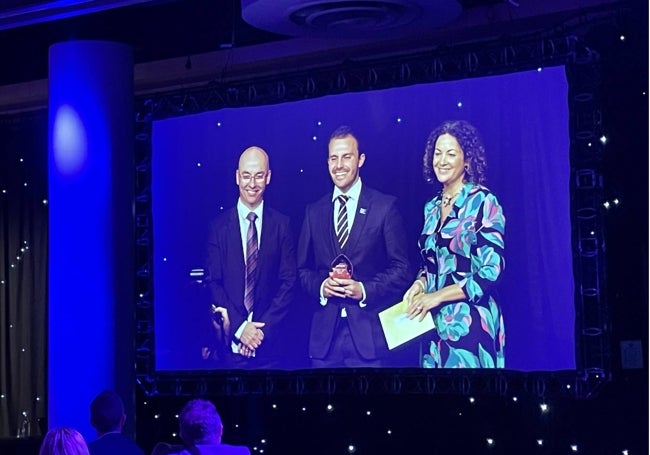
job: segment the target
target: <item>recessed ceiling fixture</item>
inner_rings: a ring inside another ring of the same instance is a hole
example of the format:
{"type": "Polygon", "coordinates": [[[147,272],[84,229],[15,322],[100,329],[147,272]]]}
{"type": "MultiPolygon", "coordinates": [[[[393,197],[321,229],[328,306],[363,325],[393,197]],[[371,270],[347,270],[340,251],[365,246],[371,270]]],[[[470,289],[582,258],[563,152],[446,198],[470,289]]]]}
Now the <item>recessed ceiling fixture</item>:
{"type": "Polygon", "coordinates": [[[368,38],[404,35],[430,31],[454,20],[463,11],[457,0],[324,0],[318,1],[290,0],[242,0],[242,18],[251,25],[270,32],[292,36],[319,36],[353,38],[368,38]]]}

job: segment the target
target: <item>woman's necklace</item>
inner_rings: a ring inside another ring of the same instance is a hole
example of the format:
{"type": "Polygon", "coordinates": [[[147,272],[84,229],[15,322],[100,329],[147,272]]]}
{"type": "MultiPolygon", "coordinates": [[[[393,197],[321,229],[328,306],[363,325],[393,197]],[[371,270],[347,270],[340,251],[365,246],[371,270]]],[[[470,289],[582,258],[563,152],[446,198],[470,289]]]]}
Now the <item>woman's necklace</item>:
{"type": "Polygon", "coordinates": [[[442,198],[442,204],[444,207],[448,207],[453,199],[460,194],[461,190],[458,190],[458,191],[452,194],[447,193],[443,191],[442,198]]]}

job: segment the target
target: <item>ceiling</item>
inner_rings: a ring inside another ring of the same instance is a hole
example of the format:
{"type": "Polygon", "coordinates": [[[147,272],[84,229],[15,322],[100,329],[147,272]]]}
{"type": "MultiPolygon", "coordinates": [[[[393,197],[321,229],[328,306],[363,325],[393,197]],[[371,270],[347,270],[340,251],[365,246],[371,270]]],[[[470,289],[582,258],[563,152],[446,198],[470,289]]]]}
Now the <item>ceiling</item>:
{"type": "MultiPolygon", "coordinates": [[[[247,23],[242,17],[242,10],[255,4],[271,1],[278,5],[290,2],[302,4],[309,3],[349,5],[379,9],[396,4],[418,3],[425,13],[433,5],[457,0],[313,0],[309,2],[302,0],[62,0],[54,1],[32,0],[0,0],[0,86],[47,78],[48,48],[52,43],[75,39],[95,39],[125,42],[133,47],[136,64],[175,58],[187,58],[195,55],[274,43],[298,43],[299,38],[263,30],[247,23]]],[[[519,31],[556,27],[566,21],[621,2],[617,0],[458,0],[460,14],[449,23],[440,25],[426,33],[432,39],[454,42],[515,33],[519,31]]],[[[389,37],[398,44],[413,36],[414,27],[395,28],[389,35],[384,29],[351,39],[359,41],[376,41],[389,37]]],[[[341,22],[357,28],[365,22],[357,18],[345,19],[341,22]]],[[[332,47],[340,44],[335,37],[329,39],[321,34],[320,39],[332,47]]]]}
{"type": "MultiPolygon", "coordinates": [[[[77,39],[96,39],[123,42],[132,45],[136,63],[152,61],[213,51],[226,44],[245,46],[276,40],[283,37],[251,28],[241,18],[237,0],[187,0],[183,1],[162,1],[132,2],[132,5],[108,8],[100,12],[84,13],[68,18],[44,20],[35,24],[12,26],[10,22],[4,25],[5,29],[0,31],[0,48],[3,60],[7,65],[0,73],[0,85],[45,78],[47,74],[47,59],[49,46],[56,42],[77,39]]],[[[37,3],[36,1],[26,2],[11,0],[7,3],[37,3]]],[[[0,6],[8,2],[0,0],[0,6]]],[[[41,1],[42,4],[53,3],[41,1]]]]}

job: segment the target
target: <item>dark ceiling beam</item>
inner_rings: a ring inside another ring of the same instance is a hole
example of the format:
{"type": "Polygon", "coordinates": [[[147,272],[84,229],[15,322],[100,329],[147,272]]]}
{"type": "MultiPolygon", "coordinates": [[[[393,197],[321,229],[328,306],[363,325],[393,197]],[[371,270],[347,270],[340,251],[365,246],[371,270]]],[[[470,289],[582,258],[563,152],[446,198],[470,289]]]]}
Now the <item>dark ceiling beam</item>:
{"type": "Polygon", "coordinates": [[[4,6],[0,11],[0,30],[15,28],[45,22],[58,20],[73,17],[141,3],[153,3],[157,0],[80,0],[64,1],[60,0],[58,1],[14,2],[16,6],[4,6]]]}
{"type": "MultiPolygon", "coordinates": [[[[136,64],[134,72],[135,96],[199,87],[211,81],[230,84],[246,79],[271,77],[291,67],[309,71],[346,61],[357,62],[369,59],[393,57],[442,48],[447,46],[473,43],[476,47],[487,40],[499,39],[505,46],[508,42],[516,42],[522,36],[537,32],[544,36],[551,36],[593,25],[601,20],[609,20],[618,10],[617,5],[624,3],[619,0],[588,0],[594,5],[589,8],[557,10],[552,9],[544,15],[535,15],[532,11],[522,10],[518,18],[513,18],[512,6],[502,5],[492,9],[477,8],[462,20],[462,25],[444,27],[425,36],[405,37],[400,39],[382,40],[373,39],[359,40],[294,38],[249,46],[245,46],[136,64]]],[[[47,104],[47,79],[41,79],[36,81],[0,86],[0,113],[6,114],[45,108],[47,104]]]]}

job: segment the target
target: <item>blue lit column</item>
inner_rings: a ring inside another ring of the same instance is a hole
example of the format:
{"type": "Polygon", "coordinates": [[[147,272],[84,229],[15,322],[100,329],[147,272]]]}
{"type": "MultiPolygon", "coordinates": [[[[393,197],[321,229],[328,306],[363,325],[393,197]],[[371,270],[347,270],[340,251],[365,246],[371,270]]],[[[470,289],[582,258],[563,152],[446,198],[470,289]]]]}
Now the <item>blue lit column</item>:
{"type": "Polygon", "coordinates": [[[89,421],[89,405],[94,395],[106,388],[116,389],[123,397],[128,410],[132,410],[133,382],[133,214],[133,60],[131,48],[123,44],[97,41],[72,41],[52,45],[49,54],[49,271],[48,426],[70,425],[80,430],[89,441],[96,438],[89,421]]]}

